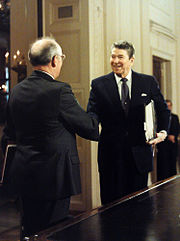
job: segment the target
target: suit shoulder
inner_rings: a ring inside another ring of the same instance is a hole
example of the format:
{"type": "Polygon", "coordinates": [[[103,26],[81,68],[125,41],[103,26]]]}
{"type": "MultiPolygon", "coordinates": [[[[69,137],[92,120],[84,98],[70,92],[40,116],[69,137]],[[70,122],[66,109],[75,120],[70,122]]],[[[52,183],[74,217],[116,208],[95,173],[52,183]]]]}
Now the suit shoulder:
{"type": "Polygon", "coordinates": [[[159,86],[158,82],[154,76],[152,75],[150,75],[142,73],[138,73],[133,71],[132,78],[137,80],[141,82],[143,86],[144,85],[149,86],[149,88],[157,88],[155,87],[159,86]]]}
{"type": "Polygon", "coordinates": [[[144,79],[155,80],[155,77],[154,76],[142,73],[134,72],[133,70],[133,74],[136,78],[137,77],[144,79]]]}
{"type": "Polygon", "coordinates": [[[70,85],[70,84],[67,83],[62,81],[56,81],[55,84],[56,84],[56,88],[58,88],[61,94],[68,94],[66,93],[70,94],[73,94],[72,89],[70,85]]]}
{"type": "Polygon", "coordinates": [[[174,118],[179,119],[178,115],[177,114],[171,113],[171,116],[174,118]]]}
{"type": "Polygon", "coordinates": [[[111,73],[104,75],[98,77],[92,80],[92,84],[97,84],[97,85],[102,83],[105,79],[109,79],[114,78],[114,75],[112,71],[111,73]]]}
{"type": "Polygon", "coordinates": [[[54,84],[55,86],[59,88],[70,88],[71,90],[71,88],[70,84],[67,83],[62,81],[56,80],[55,79],[54,84]]]}
{"type": "Polygon", "coordinates": [[[18,83],[12,88],[11,93],[11,94],[15,91],[22,87],[23,86],[27,83],[28,78],[25,78],[25,79],[18,83]]]}

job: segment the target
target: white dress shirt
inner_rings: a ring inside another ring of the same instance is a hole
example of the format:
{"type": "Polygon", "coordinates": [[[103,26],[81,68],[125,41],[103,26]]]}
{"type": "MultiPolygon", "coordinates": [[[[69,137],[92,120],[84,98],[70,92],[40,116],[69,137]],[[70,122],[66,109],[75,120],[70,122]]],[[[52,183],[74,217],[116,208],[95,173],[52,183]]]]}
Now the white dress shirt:
{"type": "MultiPolygon", "coordinates": [[[[128,85],[129,91],[129,96],[131,100],[131,92],[132,78],[132,71],[130,70],[128,74],[125,78],[128,79],[126,83],[128,85]]],[[[120,99],[121,97],[121,91],[122,81],[121,80],[122,78],[115,74],[114,73],[116,81],[118,86],[119,93],[120,99]]]]}

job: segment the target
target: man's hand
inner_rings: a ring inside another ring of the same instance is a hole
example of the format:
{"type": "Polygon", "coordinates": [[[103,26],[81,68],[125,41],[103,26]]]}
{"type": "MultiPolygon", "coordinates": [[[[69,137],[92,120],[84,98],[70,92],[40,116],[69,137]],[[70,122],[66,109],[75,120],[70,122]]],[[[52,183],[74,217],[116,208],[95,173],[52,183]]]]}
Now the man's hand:
{"type": "Polygon", "coordinates": [[[148,142],[148,144],[153,145],[155,145],[163,141],[164,141],[167,136],[168,135],[164,132],[159,132],[158,134],[157,132],[157,137],[154,139],[148,142]]]}
{"type": "Polygon", "coordinates": [[[168,140],[172,142],[173,143],[175,143],[175,136],[173,135],[168,135],[168,140]]]}

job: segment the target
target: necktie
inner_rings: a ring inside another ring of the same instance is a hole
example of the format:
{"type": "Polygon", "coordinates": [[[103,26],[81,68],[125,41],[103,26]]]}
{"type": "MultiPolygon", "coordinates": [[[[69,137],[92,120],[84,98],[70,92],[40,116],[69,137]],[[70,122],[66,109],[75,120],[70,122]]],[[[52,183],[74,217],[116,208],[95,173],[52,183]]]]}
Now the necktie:
{"type": "Polygon", "coordinates": [[[130,102],[129,94],[129,90],[128,86],[126,82],[129,80],[125,78],[122,78],[121,81],[122,81],[121,92],[121,98],[122,106],[125,112],[126,116],[128,115],[129,106],[130,102]]]}

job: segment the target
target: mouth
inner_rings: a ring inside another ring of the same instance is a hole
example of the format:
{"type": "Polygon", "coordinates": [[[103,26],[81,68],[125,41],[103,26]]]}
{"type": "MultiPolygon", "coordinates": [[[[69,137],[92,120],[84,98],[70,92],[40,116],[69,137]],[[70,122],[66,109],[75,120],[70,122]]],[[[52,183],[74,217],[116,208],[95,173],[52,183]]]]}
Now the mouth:
{"type": "Polygon", "coordinates": [[[122,69],[122,66],[120,66],[114,65],[113,68],[118,69],[122,69]]]}

